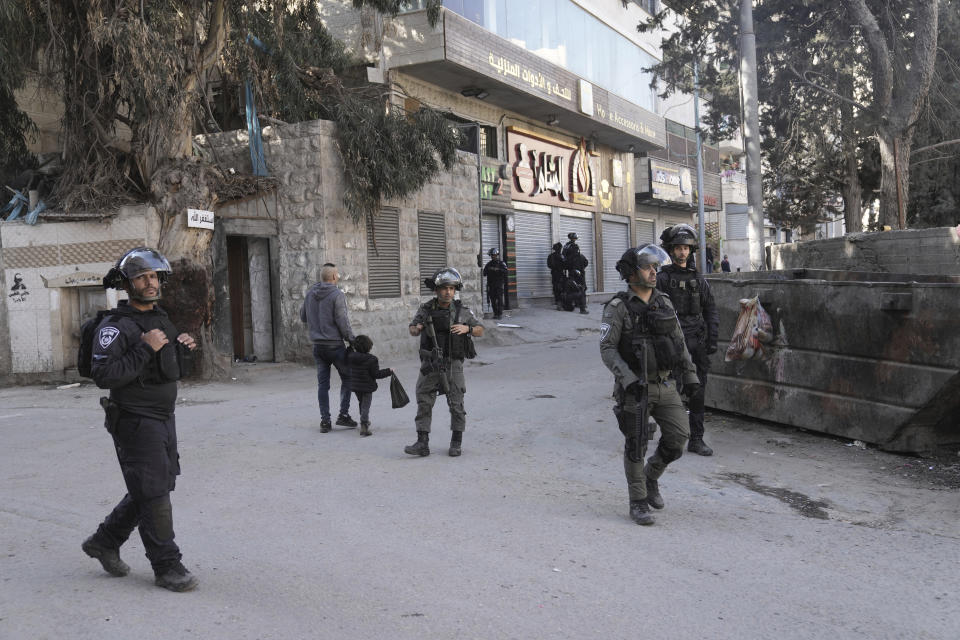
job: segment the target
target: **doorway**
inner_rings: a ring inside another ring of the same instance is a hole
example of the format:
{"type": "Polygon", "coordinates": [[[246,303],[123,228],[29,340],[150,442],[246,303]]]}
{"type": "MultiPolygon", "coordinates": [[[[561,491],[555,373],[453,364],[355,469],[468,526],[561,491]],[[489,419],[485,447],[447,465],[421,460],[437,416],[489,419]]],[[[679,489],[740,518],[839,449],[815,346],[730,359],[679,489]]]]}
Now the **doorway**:
{"type": "Polygon", "coordinates": [[[227,235],[228,281],[233,355],[235,361],[253,362],[258,361],[273,361],[275,357],[274,348],[272,294],[269,239],[263,237],[227,235]]]}

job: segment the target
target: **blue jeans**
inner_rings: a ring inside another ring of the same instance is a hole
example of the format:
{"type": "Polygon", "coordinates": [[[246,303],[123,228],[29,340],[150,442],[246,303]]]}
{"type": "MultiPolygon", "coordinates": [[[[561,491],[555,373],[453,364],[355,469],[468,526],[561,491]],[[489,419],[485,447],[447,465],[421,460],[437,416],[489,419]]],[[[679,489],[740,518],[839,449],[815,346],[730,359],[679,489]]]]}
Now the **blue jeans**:
{"type": "Polygon", "coordinates": [[[345,415],[349,413],[350,391],[347,381],[347,352],[345,346],[329,346],[314,344],[313,353],[317,368],[318,390],[318,401],[322,420],[330,420],[330,407],[328,394],[330,386],[331,365],[336,368],[340,376],[341,381],[339,414],[345,415]]]}

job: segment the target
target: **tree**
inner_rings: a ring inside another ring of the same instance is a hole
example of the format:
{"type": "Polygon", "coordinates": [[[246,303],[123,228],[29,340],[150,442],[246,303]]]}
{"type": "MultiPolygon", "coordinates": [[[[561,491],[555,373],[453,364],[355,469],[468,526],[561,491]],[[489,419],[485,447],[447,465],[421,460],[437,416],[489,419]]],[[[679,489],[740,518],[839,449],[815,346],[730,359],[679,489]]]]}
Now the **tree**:
{"type": "MultiPolygon", "coordinates": [[[[139,0],[25,0],[0,10],[0,43],[17,42],[21,52],[42,51],[33,64],[42,80],[63,96],[63,171],[50,198],[64,210],[110,210],[130,201],[150,201],[162,217],[161,249],[170,259],[179,259],[178,278],[186,291],[177,306],[198,311],[204,329],[212,304],[210,234],[183,227],[179,215],[188,207],[209,209],[222,199],[276,186],[273,179],[250,176],[232,176],[192,153],[192,137],[209,123],[218,127],[206,88],[211,79],[231,87],[250,85],[262,113],[286,121],[320,118],[334,119],[347,177],[345,205],[357,221],[375,214],[382,198],[402,197],[417,190],[443,167],[452,167],[460,134],[446,124],[443,115],[426,107],[413,115],[387,109],[383,90],[351,81],[351,71],[359,65],[323,27],[320,4],[311,0],[178,0],[145,3],[139,0]],[[24,33],[37,34],[34,42],[15,36],[24,33]]],[[[15,89],[23,85],[22,61],[33,56],[21,54],[9,63],[0,59],[0,71],[14,71],[0,77],[0,106],[8,105],[15,89]]],[[[18,108],[0,117],[0,140],[9,139],[13,153],[20,151],[27,124],[18,108]]],[[[353,6],[397,14],[402,0],[353,0],[353,6]]],[[[437,21],[441,0],[429,0],[431,18],[437,21]]]]}
{"type": "MultiPolygon", "coordinates": [[[[904,182],[910,154],[910,135],[929,89],[937,32],[937,0],[912,0],[894,5],[878,0],[845,0],[840,6],[821,0],[762,0],[755,11],[762,116],[767,134],[793,132],[778,155],[769,152],[779,139],[767,143],[767,162],[787,162],[786,169],[817,172],[803,176],[771,167],[772,181],[803,179],[821,195],[833,191],[843,194],[848,223],[856,228],[859,193],[856,182],[870,153],[863,141],[868,134],[877,141],[881,159],[881,223],[896,226],[898,171],[900,176],[899,194],[905,201],[909,192],[904,182]],[[799,163],[787,153],[793,146],[815,156],[799,163]],[[869,54],[867,70],[861,61],[865,50],[869,54]],[[815,158],[832,158],[831,162],[811,162],[815,158]],[[826,130],[825,136],[811,129],[826,130]]],[[[670,9],[680,16],[678,27],[663,39],[663,61],[652,69],[656,78],[671,85],[668,90],[682,89],[693,51],[702,56],[703,68],[715,67],[715,74],[703,74],[702,84],[711,95],[708,122],[715,136],[727,135],[741,123],[735,68],[730,62],[737,59],[737,3],[730,0],[670,2],[670,9]]],[[[666,10],[642,29],[665,25],[670,14],[666,10]]]]}

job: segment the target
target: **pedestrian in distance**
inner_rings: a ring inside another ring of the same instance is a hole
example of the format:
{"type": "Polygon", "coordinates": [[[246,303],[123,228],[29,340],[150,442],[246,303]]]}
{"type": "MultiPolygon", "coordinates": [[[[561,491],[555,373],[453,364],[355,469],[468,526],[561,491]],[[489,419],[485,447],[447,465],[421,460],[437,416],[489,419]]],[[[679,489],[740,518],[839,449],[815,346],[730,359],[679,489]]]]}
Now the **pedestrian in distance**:
{"type": "Polygon", "coordinates": [[[331,367],[335,367],[341,380],[339,413],[335,425],[355,428],[358,423],[349,416],[350,390],[348,382],[345,341],[352,344],[355,337],[348,318],[345,294],[337,286],[340,276],[336,267],[328,263],[321,270],[321,281],[311,286],[306,293],[300,312],[301,321],[307,324],[317,370],[318,390],[318,403],[321,416],[320,432],[327,433],[332,429],[329,396],[331,367]]]}
{"type": "Polygon", "coordinates": [[[698,393],[691,395],[688,403],[690,434],[688,451],[704,456],[711,456],[714,451],[704,442],[705,392],[710,364],[709,357],[718,350],[719,316],[708,281],[689,264],[689,259],[697,249],[696,233],[690,225],[680,224],[665,230],[661,236],[662,246],[670,256],[672,263],[663,267],[657,277],[657,288],[668,295],[676,311],[685,336],[687,348],[696,367],[700,384],[698,393]]]}
{"type": "Polygon", "coordinates": [[[552,251],[547,260],[547,265],[551,273],[552,286],[555,306],[557,310],[562,310],[563,291],[565,276],[565,268],[562,253],[563,246],[559,241],[552,246],[552,251]]]}
{"type": "Polygon", "coordinates": [[[482,273],[486,278],[487,288],[487,295],[491,305],[495,319],[501,319],[504,307],[504,300],[508,278],[508,268],[505,262],[500,259],[500,253],[498,248],[491,248],[488,253],[490,257],[489,261],[484,267],[482,273]]]}
{"type": "Polygon", "coordinates": [[[727,255],[725,254],[721,262],[721,271],[725,273],[731,272],[731,268],[729,260],[727,255]]]}
{"type": "Polygon", "coordinates": [[[378,358],[370,353],[374,343],[367,335],[357,335],[353,343],[352,349],[348,350],[347,360],[348,364],[349,387],[356,395],[358,403],[360,416],[360,436],[371,436],[369,412],[372,401],[373,393],[379,388],[376,380],[388,377],[393,373],[391,368],[380,369],[378,358]]]}
{"type": "Polygon", "coordinates": [[[464,403],[466,388],[463,367],[464,359],[471,359],[477,355],[471,338],[483,336],[484,328],[470,309],[454,299],[456,292],[462,290],[462,279],[457,269],[446,267],[439,270],[430,278],[425,279],[425,285],[437,295],[419,307],[409,326],[410,335],[420,338],[421,367],[416,386],[417,413],[415,420],[418,441],[404,449],[408,455],[429,456],[429,434],[431,430],[432,412],[438,393],[445,394],[451,417],[451,438],[448,454],[452,457],[460,456],[462,451],[462,436],[466,425],[464,403]]]}
{"type": "Polygon", "coordinates": [[[600,354],[605,365],[614,375],[615,415],[625,441],[623,462],[628,491],[630,518],[639,525],[651,525],[655,522],[650,508],[663,509],[664,503],[659,487],[659,480],[669,464],[681,457],[688,434],[687,420],[680,393],[695,393],[698,386],[696,371],[685,345],[683,334],[669,298],[656,289],[658,271],[669,258],[663,250],[651,243],[645,243],[624,253],[615,267],[628,285],[627,291],[620,292],[604,306],[600,338],[600,354]],[[656,450],[644,464],[647,445],[648,418],[652,414],[663,431],[656,450]]]}
{"type": "Polygon", "coordinates": [[[177,395],[177,381],[189,370],[190,354],[198,345],[188,333],[178,333],[165,311],[156,305],[171,269],[168,260],[157,251],[146,247],[138,247],[125,253],[103,279],[103,287],[126,290],[129,300],[121,302],[102,319],[93,337],[90,374],[99,388],[111,390],[109,396],[99,400],[105,411],[105,427],[112,437],[127,490],[126,494],[90,537],[82,543],[82,550],[89,556],[98,560],[105,571],[114,576],[125,576],[131,568],[120,559],[119,550],[137,527],[146,553],[154,572],[156,585],[175,592],[189,591],[197,586],[197,579],[181,564],[182,555],[174,537],[171,496],[180,467],[174,412],[177,395]]]}

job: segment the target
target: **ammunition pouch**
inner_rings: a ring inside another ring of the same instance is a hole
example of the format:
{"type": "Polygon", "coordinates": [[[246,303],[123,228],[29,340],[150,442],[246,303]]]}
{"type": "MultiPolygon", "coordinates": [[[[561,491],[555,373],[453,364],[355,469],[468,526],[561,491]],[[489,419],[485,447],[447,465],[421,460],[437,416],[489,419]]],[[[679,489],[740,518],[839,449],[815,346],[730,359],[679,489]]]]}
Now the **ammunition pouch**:
{"type": "Polygon", "coordinates": [[[111,436],[116,436],[117,429],[120,413],[120,407],[108,397],[101,397],[99,402],[105,413],[105,420],[104,425],[106,429],[111,436]]]}

